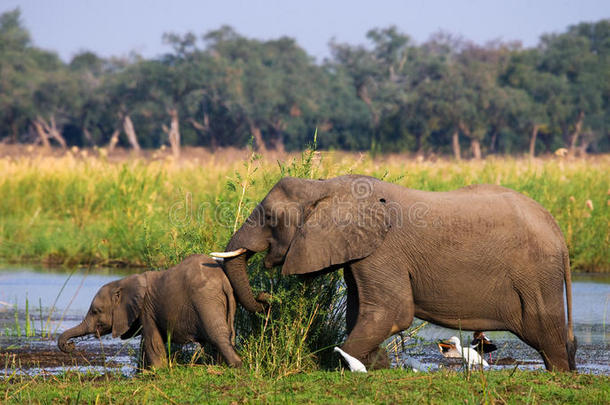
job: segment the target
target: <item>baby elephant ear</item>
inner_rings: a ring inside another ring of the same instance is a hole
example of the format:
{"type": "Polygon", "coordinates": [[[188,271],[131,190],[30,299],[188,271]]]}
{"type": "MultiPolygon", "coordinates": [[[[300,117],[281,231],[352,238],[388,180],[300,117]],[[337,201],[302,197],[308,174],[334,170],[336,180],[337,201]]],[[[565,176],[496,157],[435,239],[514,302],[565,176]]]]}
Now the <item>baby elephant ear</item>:
{"type": "Polygon", "coordinates": [[[120,281],[117,287],[112,292],[112,336],[117,337],[126,333],[136,320],[138,320],[141,314],[141,308],[146,291],[146,279],[144,275],[132,275],[120,281]]]}
{"type": "Polygon", "coordinates": [[[327,197],[314,203],[310,208],[305,222],[296,232],[286,256],[282,271],[284,275],[309,273],[321,270],[334,265],[340,265],[350,261],[366,257],[375,251],[383,241],[389,228],[388,212],[385,199],[378,197],[372,193],[361,198],[350,193],[344,193],[327,197]]]}

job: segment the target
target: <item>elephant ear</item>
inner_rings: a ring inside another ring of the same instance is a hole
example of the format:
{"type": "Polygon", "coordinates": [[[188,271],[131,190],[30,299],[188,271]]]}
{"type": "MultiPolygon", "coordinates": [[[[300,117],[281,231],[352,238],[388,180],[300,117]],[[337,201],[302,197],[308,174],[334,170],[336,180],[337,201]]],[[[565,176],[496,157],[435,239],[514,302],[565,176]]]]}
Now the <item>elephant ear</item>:
{"type": "Polygon", "coordinates": [[[146,291],[147,282],[144,274],[130,276],[120,281],[118,287],[113,290],[112,295],[112,336],[117,337],[125,334],[136,320],[140,317],[142,304],[146,291]]]}
{"type": "Polygon", "coordinates": [[[375,251],[383,241],[390,226],[388,218],[385,199],[374,195],[357,198],[350,192],[337,196],[329,196],[316,202],[309,208],[303,225],[297,229],[289,247],[282,270],[283,275],[302,274],[314,272],[336,265],[340,265],[350,261],[366,257],[375,251]]]}

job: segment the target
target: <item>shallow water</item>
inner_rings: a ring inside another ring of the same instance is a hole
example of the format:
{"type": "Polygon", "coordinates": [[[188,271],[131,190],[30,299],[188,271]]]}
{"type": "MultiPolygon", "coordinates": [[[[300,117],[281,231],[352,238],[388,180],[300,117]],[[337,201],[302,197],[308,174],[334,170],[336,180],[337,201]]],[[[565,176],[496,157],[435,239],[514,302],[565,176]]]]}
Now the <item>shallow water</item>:
{"type": "MultiPolygon", "coordinates": [[[[87,311],[92,298],[102,285],[132,273],[128,270],[106,269],[89,270],[85,269],[68,270],[64,269],[20,268],[6,266],[0,268],[0,353],[16,353],[14,358],[39,353],[39,363],[34,362],[20,365],[28,373],[36,373],[43,369],[49,372],[58,372],[65,369],[59,359],[54,366],[52,359],[61,357],[54,340],[40,338],[40,331],[50,332],[55,337],[64,330],[80,322],[87,311]],[[26,297],[28,304],[28,310],[35,336],[27,339],[16,337],[15,314],[16,310],[22,334],[25,329],[26,297]]],[[[577,365],[580,372],[610,375],[610,326],[606,326],[610,318],[610,276],[573,276],[573,310],[575,334],[578,340],[577,365]]],[[[135,365],[133,353],[139,344],[139,338],[126,342],[106,336],[99,340],[92,337],[84,338],[77,342],[77,349],[82,351],[72,358],[72,369],[88,370],[119,369],[126,374],[131,374],[135,365]]],[[[418,332],[419,340],[408,340],[395,363],[399,365],[411,364],[422,370],[433,370],[443,367],[455,368],[460,366],[457,362],[444,359],[439,352],[435,341],[461,335],[463,343],[470,340],[472,333],[452,330],[429,324],[418,332]]],[[[511,358],[521,363],[518,367],[528,369],[545,368],[539,354],[508,332],[488,332],[487,334],[500,349],[492,355],[492,360],[511,358]]],[[[495,368],[516,367],[513,365],[491,365],[495,368]]],[[[1,374],[9,372],[0,368],[1,374]]]]}
{"type": "Polygon", "coordinates": [[[124,342],[107,336],[97,339],[92,336],[77,339],[76,351],[72,356],[64,354],[57,349],[56,339],[59,334],[81,322],[90,305],[92,298],[101,286],[109,282],[126,276],[132,272],[122,269],[64,269],[0,267],[0,353],[4,353],[1,364],[9,364],[9,370],[0,369],[3,375],[16,369],[23,374],[37,374],[43,370],[50,373],[58,373],[66,370],[95,371],[113,370],[128,375],[133,373],[135,369],[134,354],[139,344],[139,338],[124,342]],[[25,337],[26,323],[26,303],[34,336],[25,337]],[[19,321],[21,337],[17,336],[15,312],[19,321]]]}
{"type": "MultiPolygon", "coordinates": [[[[580,372],[610,375],[610,307],[610,279],[606,276],[588,276],[573,276],[572,292],[573,296],[573,310],[574,330],[578,346],[576,357],[577,368],[580,372]]],[[[445,359],[440,353],[436,342],[440,339],[447,339],[454,335],[459,337],[464,347],[472,338],[472,332],[453,330],[434,325],[428,323],[417,335],[424,340],[416,343],[408,340],[407,345],[406,354],[399,355],[395,362],[399,365],[404,363],[416,365],[425,370],[433,370],[443,367],[455,368],[462,365],[457,361],[450,359],[445,359]]],[[[519,368],[528,369],[544,369],[544,364],[540,355],[510,332],[485,332],[499,349],[491,355],[492,362],[502,358],[506,364],[509,357],[520,363],[519,368]]],[[[495,368],[512,368],[516,365],[505,364],[505,365],[491,365],[495,368]]],[[[486,356],[487,361],[491,360],[486,356]]]]}

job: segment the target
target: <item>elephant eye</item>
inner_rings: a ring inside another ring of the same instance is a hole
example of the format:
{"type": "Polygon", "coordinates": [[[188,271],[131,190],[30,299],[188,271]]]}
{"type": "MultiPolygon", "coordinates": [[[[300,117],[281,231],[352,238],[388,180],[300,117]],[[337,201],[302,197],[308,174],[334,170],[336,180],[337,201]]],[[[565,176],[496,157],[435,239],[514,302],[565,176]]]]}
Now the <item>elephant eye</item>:
{"type": "Polygon", "coordinates": [[[266,217],[266,224],[271,227],[273,227],[277,226],[278,222],[278,218],[276,213],[274,216],[273,214],[266,214],[265,219],[266,217]]]}

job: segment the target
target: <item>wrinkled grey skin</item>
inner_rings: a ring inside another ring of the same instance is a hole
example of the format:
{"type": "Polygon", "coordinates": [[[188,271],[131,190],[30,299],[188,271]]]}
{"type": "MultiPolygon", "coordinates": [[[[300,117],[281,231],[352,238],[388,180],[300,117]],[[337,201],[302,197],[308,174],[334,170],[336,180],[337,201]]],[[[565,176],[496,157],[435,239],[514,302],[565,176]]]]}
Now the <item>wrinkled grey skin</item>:
{"type": "Polygon", "coordinates": [[[231,239],[225,251],[247,248],[247,253],[225,261],[225,268],[239,302],[250,311],[263,311],[264,300],[253,296],[246,271],[246,261],[255,252],[268,251],[264,262],[267,267],[282,265],[283,274],[314,274],[343,267],[347,289],[347,339],[341,348],[370,367],[384,367],[389,365],[386,353],[378,347],[386,338],[409,327],[415,317],[446,327],[465,330],[509,330],[541,353],[547,369],[574,370],[576,343],[573,335],[571,311],[571,284],[568,253],[562,233],[551,215],[535,201],[515,191],[494,185],[475,185],[448,192],[426,192],[406,188],[369,177],[352,175],[323,180],[285,178],[278,182],[231,239]],[[565,285],[568,318],[566,326],[564,299],[565,285]]]}
{"type": "Polygon", "coordinates": [[[69,339],[90,334],[100,336],[112,333],[112,337],[130,338],[137,333],[142,335],[142,367],[164,367],[167,363],[167,339],[169,334],[171,343],[203,342],[208,340],[217,347],[229,365],[236,367],[241,366],[241,360],[234,349],[234,317],[236,305],[231,286],[219,264],[206,255],[192,255],[176,266],[165,271],[148,271],[106,284],[97,293],[83,322],[61,334],[58,340],[58,347],[65,352],[71,352],[75,346],[69,339]]]}

